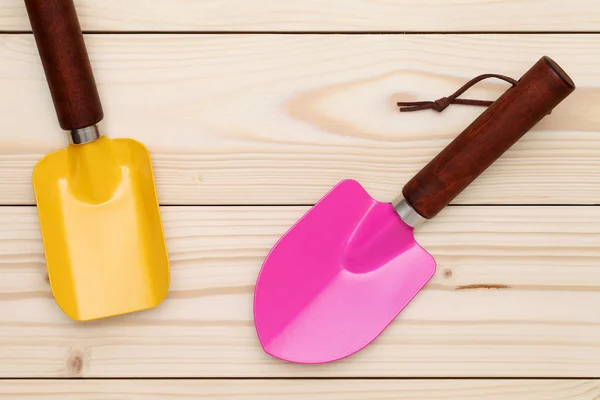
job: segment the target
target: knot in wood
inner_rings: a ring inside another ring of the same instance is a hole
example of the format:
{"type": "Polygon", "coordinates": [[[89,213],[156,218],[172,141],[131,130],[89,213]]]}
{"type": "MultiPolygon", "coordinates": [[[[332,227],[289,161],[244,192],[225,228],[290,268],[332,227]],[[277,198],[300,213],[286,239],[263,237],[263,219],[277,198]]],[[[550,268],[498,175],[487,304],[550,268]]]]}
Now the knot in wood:
{"type": "Polygon", "coordinates": [[[66,363],[66,367],[68,375],[74,377],[79,377],[83,375],[85,356],[84,358],[84,353],[78,350],[71,350],[66,363]]]}

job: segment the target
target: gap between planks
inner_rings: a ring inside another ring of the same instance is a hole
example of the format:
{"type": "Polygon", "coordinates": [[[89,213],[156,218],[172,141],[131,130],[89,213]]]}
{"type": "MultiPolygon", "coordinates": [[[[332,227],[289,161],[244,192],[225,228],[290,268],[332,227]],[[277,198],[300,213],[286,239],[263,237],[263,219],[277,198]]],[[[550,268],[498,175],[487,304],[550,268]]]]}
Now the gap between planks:
{"type": "MultiPolygon", "coordinates": [[[[201,207],[205,208],[214,207],[293,207],[305,207],[307,208],[316,206],[313,204],[161,204],[160,207],[163,208],[175,207],[179,208],[192,207],[201,207]]],[[[600,204],[450,204],[446,207],[598,207],[600,204]]],[[[12,207],[18,208],[21,207],[37,207],[37,204],[0,204],[1,208],[12,207]]]]}
{"type": "MultiPolygon", "coordinates": [[[[263,35],[308,35],[325,36],[329,35],[344,36],[389,35],[404,35],[408,36],[413,35],[480,35],[579,35],[584,34],[595,35],[600,34],[600,31],[492,31],[354,31],[350,32],[344,31],[203,31],[199,30],[195,31],[144,30],[140,31],[112,31],[82,30],[83,34],[88,35],[163,35],[254,35],[258,36],[263,35]]],[[[9,30],[0,30],[0,34],[25,35],[32,34],[32,31],[24,30],[13,31],[9,30]]]]}
{"type": "Polygon", "coordinates": [[[371,400],[375,398],[382,400],[432,399],[449,400],[463,399],[526,400],[546,398],[569,400],[596,400],[600,394],[600,382],[596,380],[413,380],[376,380],[360,379],[351,381],[345,380],[269,380],[174,380],[141,381],[131,380],[112,380],[96,381],[86,380],[67,382],[59,380],[48,380],[29,382],[14,380],[0,382],[0,397],[3,393],[12,395],[11,399],[38,399],[44,395],[63,400],[114,399],[152,399],[169,400],[204,397],[223,400],[230,399],[274,399],[349,400],[371,400]]]}

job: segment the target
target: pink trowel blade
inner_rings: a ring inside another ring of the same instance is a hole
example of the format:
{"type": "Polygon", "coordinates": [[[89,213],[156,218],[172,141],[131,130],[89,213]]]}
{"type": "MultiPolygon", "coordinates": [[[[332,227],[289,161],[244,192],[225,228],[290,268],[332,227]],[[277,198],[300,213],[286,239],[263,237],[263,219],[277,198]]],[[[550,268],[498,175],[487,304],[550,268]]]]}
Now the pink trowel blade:
{"type": "Polygon", "coordinates": [[[375,339],[417,293],[435,272],[434,259],[414,241],[412,228],[401,220],[390,204],[376,201],[355,181],[348,180],[340,183],[299,221],[294,228],[284,235],[268,256],[258,279],[255,300],[255,321],[259,339],[266,353],[278,358],[299,363],[320,363],[345,357],[354,353],[375,339]]]}
{"type": "Polygon", "coordinates": [[[574,90],[574,84],[559,66],[549,58],[543,57],[524,76],[485,111],[412,179],[405,185],[399,200],[391,204],[375,201],[357,182],[350,180],[342,181],[312,208],[278,242],[268,255],[259,274],[255,292],[255,324],[260,342],[266,353],[283,360],[299,363],[322,363],[339,360],[358,352],[378,337],[433,276],[436,261],[414,241],[413,228],[434,217],[497,159],[574,90]]]}

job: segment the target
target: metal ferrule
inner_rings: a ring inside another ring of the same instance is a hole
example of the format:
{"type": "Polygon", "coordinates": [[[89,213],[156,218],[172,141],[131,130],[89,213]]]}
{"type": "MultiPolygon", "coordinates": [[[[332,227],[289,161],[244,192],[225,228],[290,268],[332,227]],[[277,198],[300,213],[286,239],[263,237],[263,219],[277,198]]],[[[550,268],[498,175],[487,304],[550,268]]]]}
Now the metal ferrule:
{"type": "Polygon", "coordinates": [[[70,143],[76,145],[80,145],[88,143],[96,140],[101,137],[101,133],[96,125],[91,126],[80,129],[71,130],[69,135],[70,143]]]}
{"type": "Polygon", "coordinates": [[[396,211],[402,220],[408,225],[414,228],[416,228],[422,224],[427,220],[416,212],[408,202],[404,198],[400,198],[393,204],[397,204],[394,207],[396,211]]]}

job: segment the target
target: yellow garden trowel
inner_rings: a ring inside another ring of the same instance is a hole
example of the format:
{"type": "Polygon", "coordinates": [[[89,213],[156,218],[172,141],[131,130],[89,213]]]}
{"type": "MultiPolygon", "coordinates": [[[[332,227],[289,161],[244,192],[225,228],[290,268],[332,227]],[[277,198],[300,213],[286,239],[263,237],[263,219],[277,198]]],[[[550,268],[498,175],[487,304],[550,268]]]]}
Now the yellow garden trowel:
{"type": "Polygon", "coordinates": [[[101,135],[97,125],[104,116],[73,0],[25,0],[26,6],[60,126],[70,133],[71,144],[65,149],[54,152],[44,157],[34,168],[33,181],[50,283],[55,300],[66,315],[76,321],[89,321],[156,307],[167,295],[169,284],[169,262],[155,186],[150,156],[143,144],[131,139],[109,139],[101,135]]]}

